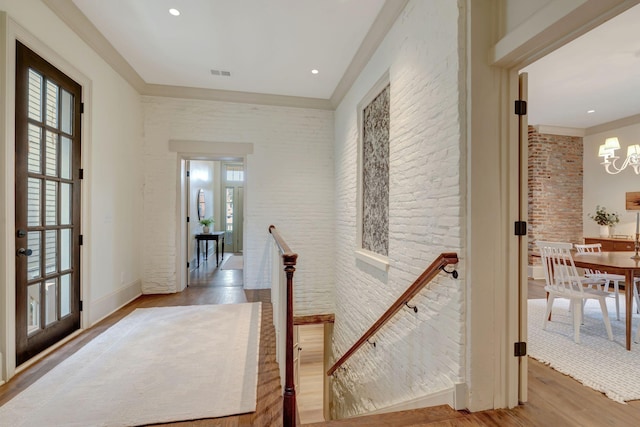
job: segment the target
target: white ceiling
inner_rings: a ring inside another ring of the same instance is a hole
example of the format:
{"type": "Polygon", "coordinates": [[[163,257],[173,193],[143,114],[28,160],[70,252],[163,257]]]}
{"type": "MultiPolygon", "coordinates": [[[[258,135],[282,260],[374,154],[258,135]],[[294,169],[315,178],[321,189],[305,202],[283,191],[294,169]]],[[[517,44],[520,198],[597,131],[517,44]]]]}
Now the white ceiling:
{"type": "Polygon", "coordinates": [[[584,129],[635,115],[640,114],[640,6],[635,6],[559,49],[525,68],[529,75],[529,100],[528,111],[530,124],[580,128],[584,129]],[[592,109],[595,113],[586,113],[592,109]]]}
{"type": "MultiPolygon", "coordinates": [[[[149,84],[325,99],[330,99],[361,44],[384,5],[384,0],[71,0],[143,79],[149,84]],[[231,77],[211,75],[211,69],[231,72],[231,77]],[[167,11],[172,7],[179,9],[182,15],[173,18],[167,11]],[[311,73],[313,68],[320,70],[316,76],[311,73]]],[[[529,75],[529,124],[585,129],[615,120],[640,114],[640,6],[636,6],[525,68],[529,75]]]]}
{"type": "Polygon", "coordinates": [[[329,99],[384,4],[385,0],[111,0],[73,0],[73,2],[147,83],[154,84],[329,99]],[[230,77],[212,75],[211,69],[230,72],[230,77]],[[177,8],[182,14],[176,18],[168,13],[170,8],[177,8]],[[312,69],[320,70],[317,75],[311,74],[312,69]]]}

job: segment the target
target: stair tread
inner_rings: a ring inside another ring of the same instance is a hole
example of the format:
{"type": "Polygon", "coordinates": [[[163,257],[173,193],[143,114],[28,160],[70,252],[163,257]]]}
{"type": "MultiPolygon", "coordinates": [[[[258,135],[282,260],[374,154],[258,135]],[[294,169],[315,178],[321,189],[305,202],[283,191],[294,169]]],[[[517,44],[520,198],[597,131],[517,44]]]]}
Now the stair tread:
{"type": "Polygon", "coordinates": [[[467,415],[453,409],[447,405],[440,405],[440,406],[388,413],[382,414],[370,415],[359,417],[307,424],[303,427],[323,427],[342,426],[346,425],[353,426],[391,426],[395,427],[406,426],[420,426],[459,418],[463,418],[467,415]]]}

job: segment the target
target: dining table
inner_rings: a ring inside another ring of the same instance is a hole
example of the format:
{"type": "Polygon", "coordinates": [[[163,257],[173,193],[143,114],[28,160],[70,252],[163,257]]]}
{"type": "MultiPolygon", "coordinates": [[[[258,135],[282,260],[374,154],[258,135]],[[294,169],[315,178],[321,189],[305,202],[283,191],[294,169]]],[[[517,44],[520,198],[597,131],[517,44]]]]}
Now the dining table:
{"type": "Polygon", "coordinates": [[[640,275],[640,258],[636,259],[633,252],[612,252],[605,251],[601,252],[575,253],[572,256],[576,267],[585,268],[613,274],[621,274],[625,276],[625,285],[626,345],[626,349],[631,351],[632,324],[633,310],[633,301],[634,297],[632,287],[635,286],[633,278],[640,275]]]}

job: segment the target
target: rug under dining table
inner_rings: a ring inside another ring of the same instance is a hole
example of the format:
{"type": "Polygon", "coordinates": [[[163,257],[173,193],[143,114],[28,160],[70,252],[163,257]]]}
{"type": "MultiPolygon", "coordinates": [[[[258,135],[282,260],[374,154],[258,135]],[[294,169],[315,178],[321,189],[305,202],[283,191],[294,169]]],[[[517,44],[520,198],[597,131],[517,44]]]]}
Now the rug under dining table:
{"type": "MultiPolygon", "coordinates": [[[[624,296],[620,296],[621,321],[615,319],[615,303],[613,298],[607,298],[607,308],[613,332],[614,342],[608,339],[598,301],[588,300],[584,312],[584,322],[580,330],[580,344],[575,343],[573,337],[573,318],[569,308],[569,301],[561,298],[555,300],[551,319],[546,330],[542,329],[546,305],[546,299],[533,299],[528,301],[528,342],[527,349],[529,356],[552,367],[556,370],[572,377],[584,385],[602,392],[612,400],[622,403],[627,401],[640,399],[640,344],[633,343],[631,351],[627,351],[625,345],[625,327],[624,296]]],[[[633,313],[633,336],[640,321],[640,315],[633,313]]]]}

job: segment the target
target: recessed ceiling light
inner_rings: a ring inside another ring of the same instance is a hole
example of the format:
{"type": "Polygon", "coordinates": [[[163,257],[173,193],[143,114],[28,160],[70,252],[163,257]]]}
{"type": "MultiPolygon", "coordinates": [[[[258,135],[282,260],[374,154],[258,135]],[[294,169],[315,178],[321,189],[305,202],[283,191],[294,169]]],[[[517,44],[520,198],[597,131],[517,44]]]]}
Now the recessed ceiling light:
{"type": "Polygon", "coordinates": [[[172,9],[169,9],[169,13],[174,16],[178,16],[180,15],[180,11],[174,8],[170,8],[172,9]]]}
{"type": "Polygon", "coordinates": [[[595,112],[595,110],[591,109],[592,110],[588,110],[587,113],[590,114],[595,112]]]}
{"type": "Polygon", "coordinates": [[[311,72],[313,74],[317,74],[320,72],[316,69],[312,69],[311,72]]]}

